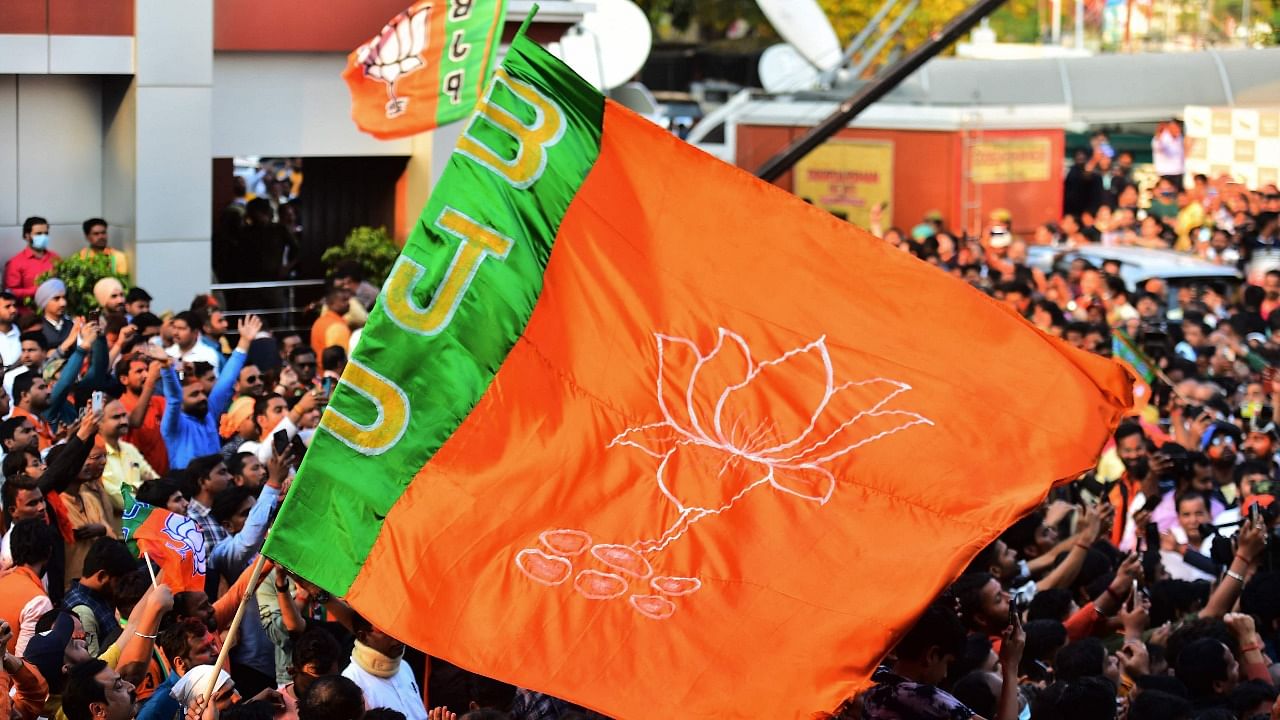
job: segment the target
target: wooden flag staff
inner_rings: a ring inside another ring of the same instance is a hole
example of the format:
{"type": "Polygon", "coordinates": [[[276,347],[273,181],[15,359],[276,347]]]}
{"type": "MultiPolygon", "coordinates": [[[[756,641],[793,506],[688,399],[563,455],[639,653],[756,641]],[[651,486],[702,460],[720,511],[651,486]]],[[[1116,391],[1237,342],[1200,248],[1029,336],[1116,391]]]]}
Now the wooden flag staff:
{"type": "Polygon", "coordinates": [[[206,703],[212,703],[212,698],[217,686],[220,674],[227,661],[230,649],[235,640],[238,630],[243,618],[249,597],[256,592],[260,577],[268,557],[260,552],[252,570],[250,580],[242,596],[215,664],[208,684],[203,695],[206,703]]]}

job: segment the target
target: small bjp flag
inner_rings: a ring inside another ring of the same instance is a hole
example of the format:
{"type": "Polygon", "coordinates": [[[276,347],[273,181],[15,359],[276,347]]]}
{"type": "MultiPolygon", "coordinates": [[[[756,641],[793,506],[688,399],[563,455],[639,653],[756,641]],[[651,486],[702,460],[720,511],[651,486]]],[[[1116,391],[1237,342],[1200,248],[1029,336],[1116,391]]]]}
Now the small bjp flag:
{"type": "Polygon", "coordinates": [[[190,518],[137,501],[128,485],[122,488],[124,496],[123,536],[129,549],[140,558],[145,553],[161,567],[159,582],[169,585],[176,592],[204,589],[207,551],[200,528],[190,518]]]}
{"type": "Polygon", "coordinates": [[[499,45],[507,0],[420,0],[390,20],[377,35],[350,54],[343,75],[352,93],[352,117],[360,129],[382,140],[408,137],[466,117],[476,106],[488,78],[494,49],[499,45]]]}

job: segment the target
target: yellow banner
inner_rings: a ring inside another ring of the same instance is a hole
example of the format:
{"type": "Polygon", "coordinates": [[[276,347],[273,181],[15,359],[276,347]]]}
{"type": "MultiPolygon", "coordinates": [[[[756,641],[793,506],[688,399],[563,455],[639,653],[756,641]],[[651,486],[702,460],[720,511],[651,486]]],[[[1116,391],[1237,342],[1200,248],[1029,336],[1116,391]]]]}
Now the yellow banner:
{"type": "Polygon", "coordinates": [[[883,203],[885,207],[880,220],[883,228],[892,226],[892,209],[889,205],[893,190],[893,143],[888,141],[856,141],[836,140],[823,144],[797,163],[795,170],[794,192],[799,197],[863,228],[868,228],[870,211],[873,206],[883,203]]]}
{"type": "Polygon", "coordinates": [[[1053,159],[1052,144],[1050,138],[1012,138],[1008,139],[992,139],[980,141],[971,146],[969,156],[970,177],[972,182],[983,184],[1045,181],[1051,177],[1053,159]]]}

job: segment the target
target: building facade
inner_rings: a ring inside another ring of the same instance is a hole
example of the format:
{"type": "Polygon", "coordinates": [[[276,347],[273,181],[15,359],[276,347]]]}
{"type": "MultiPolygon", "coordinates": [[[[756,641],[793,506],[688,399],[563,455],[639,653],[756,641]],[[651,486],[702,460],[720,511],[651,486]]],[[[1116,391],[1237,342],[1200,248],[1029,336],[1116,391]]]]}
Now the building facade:
{"type": "MultiPolygon", "coordinates": [[[[317,176],[339,176],[354,166],[392,178],[385,213],[399,238],[411,227],[460,129],[457,125],[409,139],[381,142],[359,132],[350,119],[350,99],[340,75],[348,54],[409,4],[409,0],[180,0],[5,0],[0,17],[0,254],[5,260],[21,249],[23,219],[37,214],[51,221],[50,248],[64,256],[86,245],[79,225],[89,217],[103,217],[110,225],[110,244],[129,253],[135,282],[153,294],[156,309],[185,308],[195,288],[212,281],[212,232],[219,203],[230,191],[221,184],[234,156],[317,157],[317,176]]],[[[542,1],[531,34],[542,43],[556,40],[592,6],[587,2],[542,1]]],[[[532,0],[510,0],[504,37],[509,38],[532,10],[532,0]]],[[[342,237],[325,237],[316,243],[339,242],[342,237]]]]}

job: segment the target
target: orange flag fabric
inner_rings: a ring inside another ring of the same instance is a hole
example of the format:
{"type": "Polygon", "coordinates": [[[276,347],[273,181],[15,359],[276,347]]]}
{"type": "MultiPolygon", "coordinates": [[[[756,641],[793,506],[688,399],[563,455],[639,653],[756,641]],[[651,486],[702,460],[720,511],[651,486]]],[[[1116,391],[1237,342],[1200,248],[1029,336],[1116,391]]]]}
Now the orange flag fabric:
{"type": "Polygon", "coordinates": [[[989,297],[814,207],[697,150],[602,96],[522,35],[515,40],[386,285],[269,539],[266,554],[347,600],[376,625],[433,655],[483,674],[569,700],[618,718],[809,718],[865,688],[876,665],[928,603],[982,547],[1044,498],[1049,488],[1091,466],[1130,402],[1130,379],[1121,366],[1048,337],[989,297]]]}
{"type": "Polygon", "coordinates": [[[493,53],[498,46],[506,13],[506,0],[420,0],[390,20],[377,35],[351,53],[343,76],[352,94],[352,117],[360,129],[380,139],[393,139],[411,136],[466,117],[472,112],[487,82],[493,53]]]}

